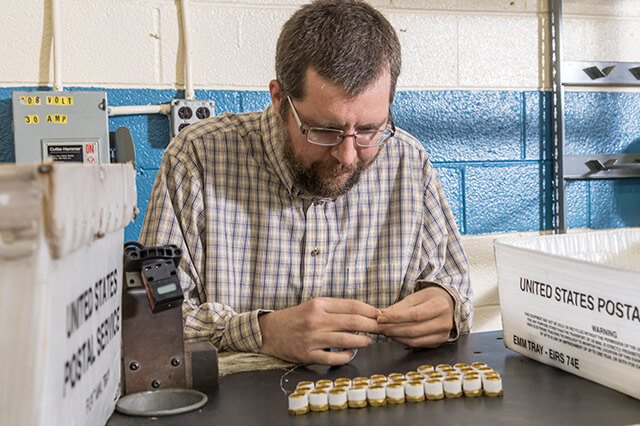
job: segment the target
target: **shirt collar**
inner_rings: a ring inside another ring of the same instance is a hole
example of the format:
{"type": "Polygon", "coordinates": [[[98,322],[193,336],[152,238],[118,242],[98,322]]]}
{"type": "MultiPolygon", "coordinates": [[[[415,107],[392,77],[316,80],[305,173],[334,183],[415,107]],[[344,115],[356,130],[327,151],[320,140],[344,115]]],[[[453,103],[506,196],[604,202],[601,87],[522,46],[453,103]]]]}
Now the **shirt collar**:
{"type": "Polygon", "coordinates": [[[279,117],[277,116],[272,103],[262,112],[261,123],[261,131],[266,160],[270,165],[291,196],[298,197],[302,194],[295,186],[292,172],[284,155],[284,139],[279,117]]]}

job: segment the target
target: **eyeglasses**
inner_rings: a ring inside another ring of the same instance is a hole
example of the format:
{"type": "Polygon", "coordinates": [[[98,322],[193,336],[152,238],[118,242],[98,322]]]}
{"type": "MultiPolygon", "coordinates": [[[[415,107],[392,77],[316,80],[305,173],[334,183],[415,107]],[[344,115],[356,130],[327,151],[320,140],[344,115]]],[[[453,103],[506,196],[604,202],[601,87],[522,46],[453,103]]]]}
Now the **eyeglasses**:
{"type": "Polygon", "coordinates": [[[389,121],[386,129],[382,130],[365,130],[349,134],[341,130],[328,128],[312,127],[305,129],[300,119],[296,109],[290,97],[286,97],[291,106],[295,120],[302,134],[305,135],[308,142],[316,145],[325,146],[335,146],[341,143],[346,137],[353,136],[355,140],[355,144],[360,147],[373,147],[383,145],[394,135],[396,130],[389,110],[389,121]]]}

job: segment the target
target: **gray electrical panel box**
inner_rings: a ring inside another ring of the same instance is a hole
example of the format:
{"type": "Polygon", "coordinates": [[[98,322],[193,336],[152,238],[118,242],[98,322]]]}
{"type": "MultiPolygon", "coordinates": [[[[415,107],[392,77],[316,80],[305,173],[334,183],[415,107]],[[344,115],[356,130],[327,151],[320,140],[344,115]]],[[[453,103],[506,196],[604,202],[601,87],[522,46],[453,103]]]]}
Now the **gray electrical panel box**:
{"type": "Polygon", "coordinates": [[[13,91],[12,97],[15,155],[16,163],[39,163],[50,157],[53,161],[78,162],[89,164],[110,163],[110,144],[108,128],[107,103],[107,92],[93,91],[13,91]]]}

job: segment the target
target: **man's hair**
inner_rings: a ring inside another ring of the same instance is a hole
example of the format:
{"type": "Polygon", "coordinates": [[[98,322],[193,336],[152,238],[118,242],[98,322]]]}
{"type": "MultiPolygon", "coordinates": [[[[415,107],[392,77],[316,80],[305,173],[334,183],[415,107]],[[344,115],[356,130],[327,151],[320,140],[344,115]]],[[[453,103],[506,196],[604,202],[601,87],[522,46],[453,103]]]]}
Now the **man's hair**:
{"type": "MultiPolygon", "coordinates": [[[[357,0],[317,0],[300,8],[284,25],[278,40],[276,52],[276,76],[284,93],[295,99],[304,99],[305,76],[307,69],[312,68],[322,77],[343,88],[351,96],[358,95],[378,78],[388,68],[390,72],[391,87],[389,97],[392,103],[398,76],[401,68],[401,47],[395,30],[383,15],[365,2],[357,0]]],[[[287,102],[282,102],[283,106],[288,107],[287,102]]]]}

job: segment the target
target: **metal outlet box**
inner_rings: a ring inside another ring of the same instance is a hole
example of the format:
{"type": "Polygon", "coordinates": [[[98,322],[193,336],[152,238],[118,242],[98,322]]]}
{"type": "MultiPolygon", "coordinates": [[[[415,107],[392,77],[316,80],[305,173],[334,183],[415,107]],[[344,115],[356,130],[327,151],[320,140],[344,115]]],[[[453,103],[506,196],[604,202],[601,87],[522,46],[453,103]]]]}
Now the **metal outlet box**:
{"type": "Polygon", "coordinates": [[[171,126],[171,136],[172,138],[178,134],[181,130],[189,125],[204,119],[214,116],[214,102],[210,100],[182,100],[176,99],[171,102],[171,112],[170,116],[171,126]]]}

